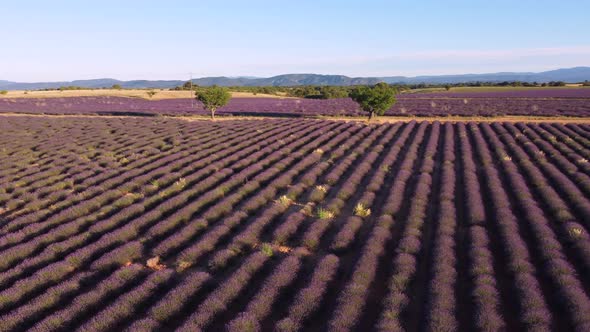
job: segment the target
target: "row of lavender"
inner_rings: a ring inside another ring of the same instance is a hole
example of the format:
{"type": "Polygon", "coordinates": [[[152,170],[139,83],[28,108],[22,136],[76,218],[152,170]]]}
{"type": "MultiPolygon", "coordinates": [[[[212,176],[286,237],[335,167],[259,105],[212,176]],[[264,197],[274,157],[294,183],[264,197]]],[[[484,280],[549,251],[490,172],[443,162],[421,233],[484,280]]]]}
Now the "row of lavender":
{"type": "Polygon", "coordinates": [[[434,92],[406,93],[402,95],[405,98],[527,98],[532,99],[563,98],[590,99],[590,87],[583,87],[571,88],[567,88],[482,88],[479,90],[476,88],[471,88],[471,90],[455,91],[452,89],[448,91],[434,92]]]}
{"type": "MultiPolygon", "coordinates": [[[[401,95],[391,110],[387,111],[385,115],[406,116],[491,116],[514,115],[549,116],[590,116],[590,98],[582,99],[567,98],[557,99],[538,98],[478,97],[464,96],[460,98],[450,98],[439,95],[415,94],[417,95],[401,95]]],[[[190,99],[147,100],[138,98],[108,97],[72,97],[70,98],[16,98],[12,99],[0,98],[0,112],[44,114],[131,114],[166,115],[208,115],[200,105],[192,105],[190,99]]],[[[352,100],[347,98],[326,100],[301,99],[253,98],[233,98],[230,103],[218,111],[218,115],[255,115],[278,116],[354,116],[365,115],[352,100]]]]}
{"type": "Polygon", "coordinates": [[[582,277],[590,271],[590,166],[590,129],[587,125],[539,124],[418,123],[371,125],[308,120],[236,121],[216,123],[144,118],[84,119],[51,119],[11,117],[1,124],[3,148],[0,152],[0,249],[3,259],[0,266],[0,331],[99,330],[159,331],[164,330],[334,330],[499,330],[546,329],[588,330],[590,281],[582,277]]]}

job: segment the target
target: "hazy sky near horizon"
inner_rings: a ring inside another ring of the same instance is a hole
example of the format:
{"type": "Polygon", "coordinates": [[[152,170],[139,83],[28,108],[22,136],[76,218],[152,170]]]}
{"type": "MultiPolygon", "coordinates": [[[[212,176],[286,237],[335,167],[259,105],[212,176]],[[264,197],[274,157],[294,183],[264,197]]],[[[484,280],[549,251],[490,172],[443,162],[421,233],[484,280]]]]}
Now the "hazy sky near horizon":
{"type": "Polygon", "coordinates": [[[0,6],[0,29],[3,33],[0,51],[0,79],[25,82],[70,80],[111,77],[125,80],[136,79],[187,79],[190,71],[194,77],[213,76],[269,76],[288,73],[342,74],[352,76],[378,76],[480,73],[506,71],[539,71],[568,67],[590,65],[590,19],[590,1],[505,0],[493,1],[397,1],[393,0],[337,1],[266,1],[262,0],[240,1],[150,1],[128,0],[78,1],[72,0],[34,1],[5,1],[0,6]]]}

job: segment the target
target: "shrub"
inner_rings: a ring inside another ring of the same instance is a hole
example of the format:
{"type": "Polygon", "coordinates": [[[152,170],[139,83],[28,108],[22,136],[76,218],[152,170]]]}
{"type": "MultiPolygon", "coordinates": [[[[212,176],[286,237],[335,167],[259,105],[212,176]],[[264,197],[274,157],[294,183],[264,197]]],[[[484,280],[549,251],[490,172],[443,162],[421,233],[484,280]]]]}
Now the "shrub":
{"type": "Polygon", "coordinates": [[[327,192],[327,187],[324,185],[316,185],[310,195],[310,197],[309,199],[314,202],[319,202],[323,200],[327,192]]]}
{"type": "Polygon", "coordinates": [[[265,254],[266,256],[271,257],[272,257],[274,253],[273,254],[273,249],[271,245],[267,243],[263,243],[260,247],[261,252],[265,254]]]}
{"type": "Polygon", "coordinates": [[[334,218],[334,214],[332,211],[320,207],[316,209],[316,216],[320,219],[329,219],[334,218]]]}
{"type": "Polygon", "coordinates": [[[363,205],[362,203],[357,203],[354,208],[354,213],[356,216],[363,217],[367,217],[371,214],[371,210],[363,205]]]}
{"type": "Polygon", "coordinates": [[[293,200],[288,197],[289,196],[283,195],[279,197],[278,202],[280,204],[286,207],[290,206],[293,202],[293,200]]]}

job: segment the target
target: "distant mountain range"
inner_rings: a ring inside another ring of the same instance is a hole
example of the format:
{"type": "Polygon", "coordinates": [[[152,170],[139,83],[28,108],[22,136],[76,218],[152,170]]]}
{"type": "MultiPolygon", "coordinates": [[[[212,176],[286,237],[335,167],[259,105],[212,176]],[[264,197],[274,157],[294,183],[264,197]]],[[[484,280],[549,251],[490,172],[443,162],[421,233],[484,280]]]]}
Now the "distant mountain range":
{"type": "MultiPolygon", "coordinates": [[[[535,73],[531,72],[506,72],[483,74],[442,75],[409,77],[401,76],[379,77],[351,77],[340,75],[299,74],[288,74],[275,76],[267,78],[249,77],[208,77],[193,79],[193,84],[204,86],[218,85],[223,86],[289,86],[312,85],[333,85],[342,86],[375,84],[379,82],[410,84],[428,83],[427,84],[483,82],[498,82],[509,81],[538,82],[561,81],[573,83],[590,80],[590,67],[577,67],[573,68],[561,69],[535,73]]],[[[49,82],[27,83],[0,80],[0,90],[25,90],[54,89],[64,86],[77,86],[87,88],[107,88],[117,84],[125,88],[171,88],[182,85],[186,81],[178,80],[137,80],[125,81],[106,78],[104,79],[80,80],[60,82],[49,82]]]]}

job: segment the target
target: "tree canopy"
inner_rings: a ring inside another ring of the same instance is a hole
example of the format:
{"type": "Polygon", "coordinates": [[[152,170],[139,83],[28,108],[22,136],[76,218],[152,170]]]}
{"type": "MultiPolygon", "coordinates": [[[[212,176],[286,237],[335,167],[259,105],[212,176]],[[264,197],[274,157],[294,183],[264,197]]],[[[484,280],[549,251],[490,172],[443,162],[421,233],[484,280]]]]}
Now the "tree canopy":
{"type": "Polygon", "coordinates": [[[359,104],[362,110],[369,113],[369,121],[376,115],[383,115],[387,110],[391,108],[396,101],[396,90],[387,84],[385,83],[379,83],[372,87],[364,86],[360,86],[353,89],[350,93],[349,97],[359,104]]]}
{"type": "Polygon", "coordinates": [[[231,98],[231,95],[227,88],[216,86],[211,86],[213,87],[203,88],[198,91],[196,95],[196,99],[203,104],[204,108],[205,108],[211,112],[211,118],[214,119],[215,111],[219,108],[227,104],[231,98]]]}

